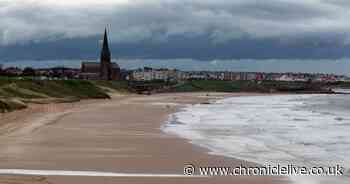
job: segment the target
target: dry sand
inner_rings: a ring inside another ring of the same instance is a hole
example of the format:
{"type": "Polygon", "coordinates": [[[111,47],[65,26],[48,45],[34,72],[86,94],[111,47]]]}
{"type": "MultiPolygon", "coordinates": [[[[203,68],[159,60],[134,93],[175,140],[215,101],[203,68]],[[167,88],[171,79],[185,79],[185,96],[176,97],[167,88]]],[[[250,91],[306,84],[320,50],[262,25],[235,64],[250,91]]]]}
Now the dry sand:
{"type": "MultiPolygon", "coordinates": [[[[224,166],[255,165],[244,161],[207,154],[207,150],[197,147],[178,137],[163,133],[160,128],[167,119],[170,113],[175,112],[185,104],[203,103],[213,99],[230,96],[253,95],[251,94],[220,94],[192,93],[180,94],[159,94],[151,96],[116,96],[112,100],[90,101],[68,104],[33,105],[28,109],[0,116],[0,169],[27,169],[50,170],[95,171],[107,172],[130,173],[163,174],[183,174],[183,166],[189,163],[204,166],[224,166]]],[[[200,178],[162,178],[152,177],[148,178],[106,177],[38,176],[0,176],[0,183],[48,183],[52,184],[139,183],[167,183],[171,184],[184,183],[240,183],[244,184],[257,183],[261,184],[282,183],[287,183],[286,178],[282,177],[222,177],[200,178]]]]}

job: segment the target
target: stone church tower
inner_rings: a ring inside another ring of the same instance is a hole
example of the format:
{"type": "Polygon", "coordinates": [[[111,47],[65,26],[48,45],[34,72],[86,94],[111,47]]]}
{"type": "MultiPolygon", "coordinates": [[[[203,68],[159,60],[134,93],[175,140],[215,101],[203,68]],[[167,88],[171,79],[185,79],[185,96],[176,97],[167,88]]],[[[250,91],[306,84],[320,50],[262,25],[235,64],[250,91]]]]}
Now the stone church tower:
{"type": "Polygon", "coordinates": [[[82,62],[81,72],[79,77],[82,79],[91,80],[121,80],[121,70],[118,64],[114,62],[111,62],[111,53],[109,47],[108,41],[107,30],[105,30],[102,48],[100,58],[100,62],[82,62]]]}
{"type": "Polygon", "coordinates": [[[109,48],[108,41],[107,30],[105,29],[103,44],[101,52],[100,61],[100,78],[103,80],[112,80],[113,70],[112,72],[111,54],[109,48]]]}

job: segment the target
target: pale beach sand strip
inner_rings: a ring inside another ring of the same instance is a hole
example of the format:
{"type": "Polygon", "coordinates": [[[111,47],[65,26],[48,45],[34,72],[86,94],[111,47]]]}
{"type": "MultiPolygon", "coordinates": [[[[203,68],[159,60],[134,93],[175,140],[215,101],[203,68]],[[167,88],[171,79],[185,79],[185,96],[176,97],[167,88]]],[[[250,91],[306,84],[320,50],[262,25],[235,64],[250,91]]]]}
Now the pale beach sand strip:
{"type": "Polygon", "coordinates": [[[143,173],[145,174],[129,173],[121,173],[109,172],[87,171],[78,171],[56,170],[37,170],[17,169],[0,169],[0,175],[22,175],[43,176],[79,176],[100,177],[142,177],[167,178],[179,178],[200,177],[207,177],[205,176],[190,176],[175,174],[149,174],[143,173]]]}
{"type": "Polygon", "coordinates": [[[135,95],[116,97],[109,100],[86,101],[70,104],[33,105],[29,109],[8,114],[0,117],[0,156],[1,160],[0,183],[17,183],[87,184],[103,183],[108,184],[120,183],[131,184],[152,184],[156,183],[169,184],[199,184],[220,183],[255,184],[283,184],[289,181],[287,177],[272,177],[268,176],[258,177],[190,177],[183,175],[184,164],[192,164],[196,166],[237,166],[241,165],[252,166],[257,165],[243,160],[208,154],[209,150],[193,145],[186,140],[164,132],[160,129],[168,119],[170,114],[177,112],[183,107],[192,104],[208,103],[209,100],[237,96],[262,95],[256,94],[185,93],[148,95],[146,96],[135,95]]]}

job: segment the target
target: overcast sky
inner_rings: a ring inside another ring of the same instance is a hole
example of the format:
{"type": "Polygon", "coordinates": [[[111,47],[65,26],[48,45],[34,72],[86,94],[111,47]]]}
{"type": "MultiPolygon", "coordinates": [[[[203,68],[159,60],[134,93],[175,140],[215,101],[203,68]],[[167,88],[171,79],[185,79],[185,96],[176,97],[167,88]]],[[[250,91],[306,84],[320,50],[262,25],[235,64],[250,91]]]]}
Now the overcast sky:
{"type": "Polygon", "coordinates": [[[207,59],[239,59],[252,58],[257,59],[296,58],[301,59],[324,58],[328,59],[337,58],[350,58],[350,0],[344,0],[0,0],[0,59],[12,59],[20,56],[24,59],[48,58],[53,59],[78,59],[98,55],[91,50],[97,50],[96,45],[105,26],[108,25],[112,44],[112,50],[115,57],[136,58],[140,57],[173,59],[178,58],[207,59]],[[64,44],[58,42],[67,39],[75,42],[79,50],[65,49],[64,44]]]}
{"type": "Polygon", "coordinates": [[[350,32],[350,1],[346,0],[232,0],[109,0],[0,0],[0,44],[6,44],[21,43],[32,40],[38,41],[68,37],[84,37],[99,34],[103,26],[107,24],[111,25],[112,40],[118,42],[136,42],[146,39],[163,40],[170,36],[177,35],[188,37],[210,33],[211,41],[216,42],[225,42],[240,37],[246,36],[254,38],[277,38],[288,43],[290,38],[330,33],[344,35],[343,44],[349,44],[350,32]]]}

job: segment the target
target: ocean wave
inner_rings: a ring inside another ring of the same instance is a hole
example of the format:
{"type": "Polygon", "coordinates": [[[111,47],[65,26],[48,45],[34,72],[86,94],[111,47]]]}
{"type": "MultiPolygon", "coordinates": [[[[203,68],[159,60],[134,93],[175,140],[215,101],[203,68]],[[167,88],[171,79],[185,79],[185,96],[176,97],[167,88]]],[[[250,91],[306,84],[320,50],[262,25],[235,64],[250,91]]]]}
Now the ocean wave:
{"type": "MultiPolygon", "coordinates": [[[[184,108],[183,110],[173,115],[168,124],[164,129],[167,132],[176,134],[191,141],[193,143],[209,149],[215,154],[242,159],[265,165],[268,164],[293,164],[305,166],[327,166],[336,164],[340,164],[347,168],[350,168],[350,158],[346,155],[350,155],[350,125],[350,114],[344,114],[345,110],[338,114],[336,110],[329,113],[323,108],[318,108],[328,103],[326,102],[334,97],[320,95],[277,95],[275,96],[261,96],[237,97],[220,100],[211,105],[195,105],[184,108]],[[322,105],[317,106],[317,102],[322,105]]],[[[336,107],[330,106],[326,108],[338,109],[336,107]]],[[[334,101],[336,106],[340,101],[334,101]]],[[[338,95],[333,98],[339,98],[338,95]]],[[[338,107],[342,107],[341,103],[338,107]]]]}

